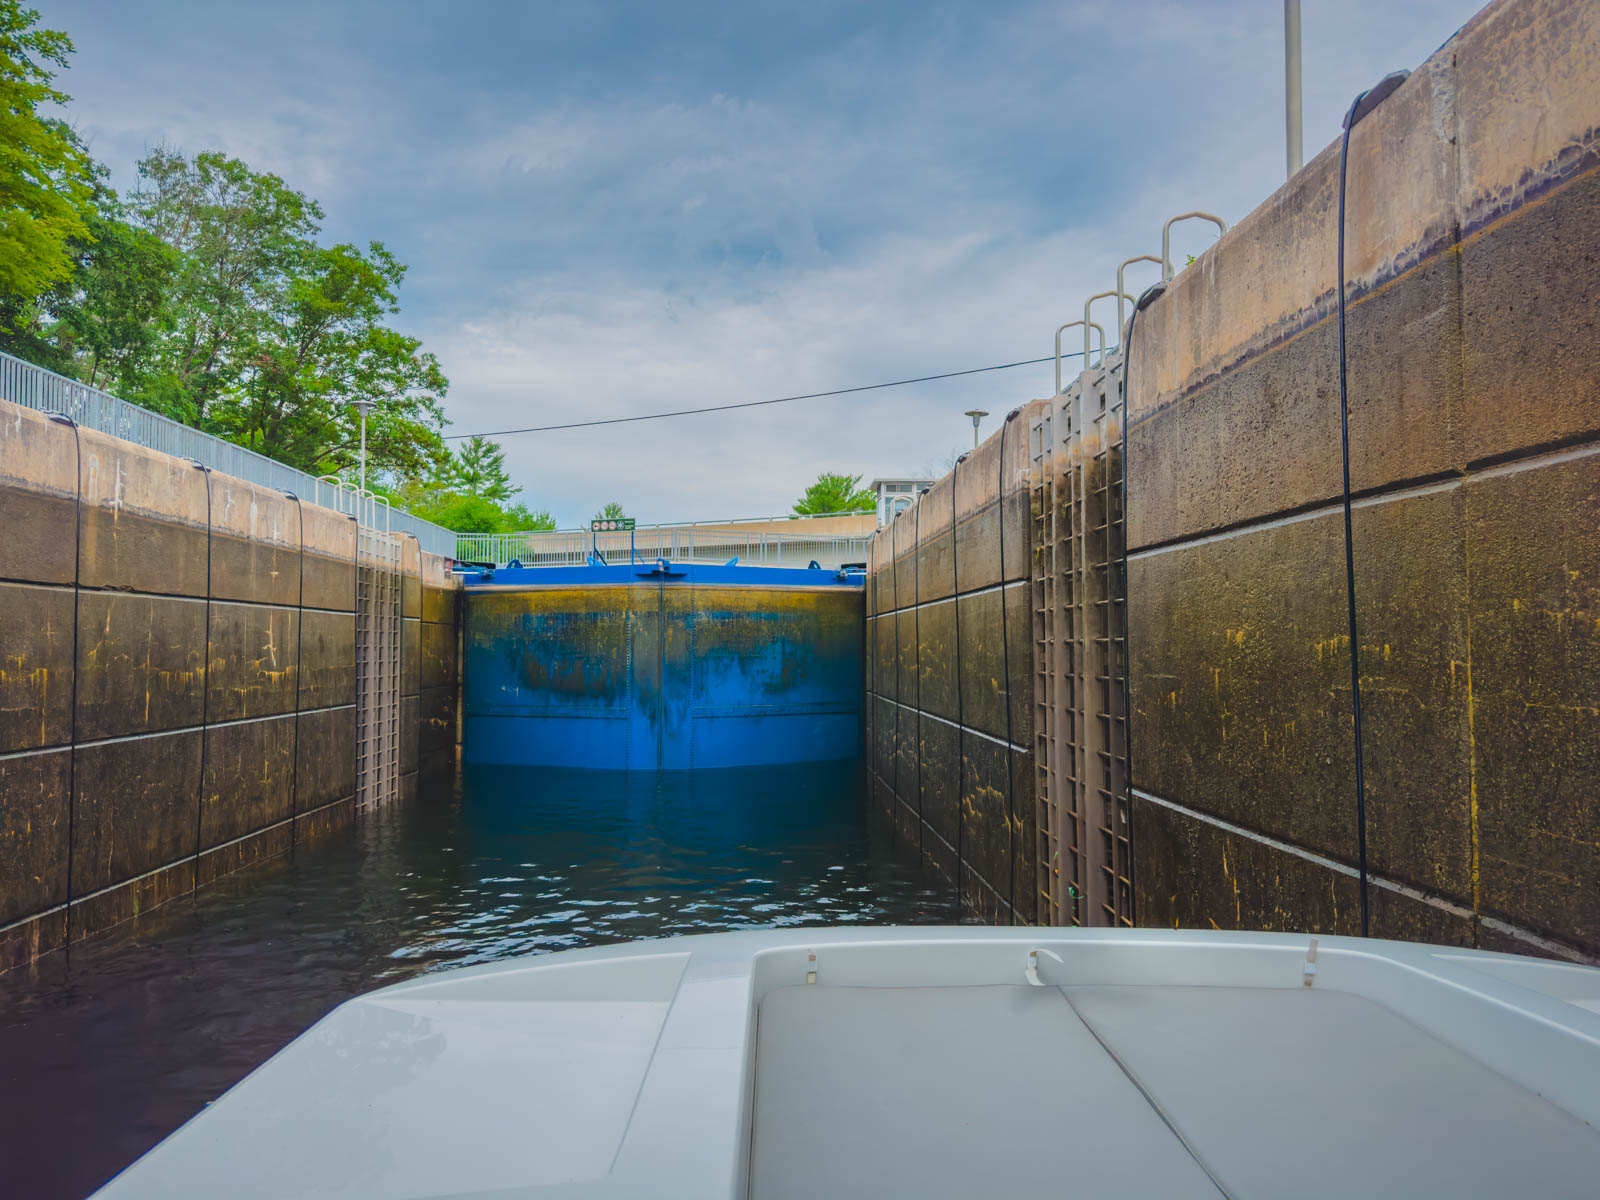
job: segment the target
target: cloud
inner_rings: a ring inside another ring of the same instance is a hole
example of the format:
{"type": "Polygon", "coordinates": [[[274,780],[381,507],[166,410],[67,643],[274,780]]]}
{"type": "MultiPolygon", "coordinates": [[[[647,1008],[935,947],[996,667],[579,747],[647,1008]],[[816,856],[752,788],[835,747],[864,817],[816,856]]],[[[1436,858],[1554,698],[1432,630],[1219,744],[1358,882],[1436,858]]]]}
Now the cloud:
{"type": "MultiPolygon", "coordinates": [[[[266,8],[41,0],[45,18],[77,39],[72,114],[125,184],[132,161],[150,144],[224,148],[321,199],[330,238],[384,241],[411,265],[400,323],[438,353],[453,383],[448,405],[455,433],[767,398],[1045,355],[1055,326],[1081,312],[1082,296],[1110,286],[1118,260],[1156,247],[1166,214],[1200,206],[1237,221],[1282,179],[1281,6],[1274,0],[1224,2],[724,5],[699,3],[463,6],[283,3],[266,8]]],[[[706,417],[505,439],[509,462],[530,499],[571,524],[614,497],[644,520],[781,512],[821,469],[885,475],[937,464],[970,441],[967,407],[1003,412],[1050,388],[1049,366],[706,417]]],[[[1331,139],[1353,92],[1395,66],[1415,66],[1474,10],[1472,0],[1356,1],[1306,10],[1307,154],[1331,139]]],[[[1174,248],[1179,261],[1215,236],[1200,226],[1183,228],[1174,248]]]]}

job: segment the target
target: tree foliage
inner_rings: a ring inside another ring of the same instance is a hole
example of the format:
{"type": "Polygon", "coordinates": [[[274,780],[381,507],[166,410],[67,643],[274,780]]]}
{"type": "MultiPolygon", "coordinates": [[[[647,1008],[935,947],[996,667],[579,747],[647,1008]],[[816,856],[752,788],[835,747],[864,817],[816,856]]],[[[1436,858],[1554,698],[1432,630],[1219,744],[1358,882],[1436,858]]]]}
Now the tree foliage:
{"type": "Polygon", "coordinates": [[[610,500],[594,516],[591,520],[609,520],[626,519],[626,514],[620,502],[610,500]]]}
{"type": "Polygon", "coordinates": [[[414,339],[388,327],[407,268],[381,244],[321,246],[316,240],[321,207],[274,175],[255,172],[240,161],[212,151],[189,158],[160,148],[139,163],[141,186],[131,202],[139,227],[171,249],[178,264],[169,288],[166,329],[149,356],[137,400],[301,469],[320,474],[349,469],[359,457],[359,417],[353,401],[374,401],[367,423],[369,471],[419,478],[444,461],[441,398],[449,386],[436,360],[414,339]]]}
{"type": "Polygon", "coordinates": [[[522,504],[509,504],[510,498],[523,489],[512,484],[504,465],[504,450],[496,443],[480,435],[467,439],[456,453],[448,454],[432,475],[424,481],[413,480],[405,484],[391,499],[414,513],[460,533],[504,533],[554,529],[557,525],[548,510],[535,511],[522,504]]]}
{"type": "Polygon", "coordinates": [[[871,491],[860,487],[862,476],[823,472],[807,489],[793,507],[795,515],[817,515],[854,512],[871,512],[875,510],[877,500],[871,491]]]}
{"type": "Polygon", "coordinates": [[[82,216],[92,191],[93,169],[82,145],[62,121],[40,114],[41,104],[65,104],[70,98],[54,86],[55,68],[65,68],[73,46],[66,33],[37,28],[38,11],[22,7],[17,0],[0,0],[0,294],[27,299],[43,294],[73,272],[71,244],[91,236],[82,216]]]}
{"type": "Polygon", "coordinates": [[[460,449],[451,456],[449,474],[451,480],[457,490],[481,496],[498,504],[503,504],[523,489],[511,484],[505,465],[503,448],[483,435],[474,435],[463,443],[460,449]]]}
{"type": "Polygon", "coordinates": [[[120,198],[69,125],[39,110],[69,100],[52,82],[73,49],[67,34],[37,28],[38,14],[13,0],[0,0],[0,348],[313,474],[352,473],[359,458],[360,418],[354,402],[371,402],[367,426],[368,484],[450,528],[494,532],[553,527],[549,514],[509,503],[522,490],[511,483],[499,446],[475,437],[452,456],[442,440],[447,380],[436,358],[394,324],[407,267],[381,242],[322,244],[320,205],[282,180],[215,149],[192,155],[162,146],[139,162],[137,187],[120,198]]]}

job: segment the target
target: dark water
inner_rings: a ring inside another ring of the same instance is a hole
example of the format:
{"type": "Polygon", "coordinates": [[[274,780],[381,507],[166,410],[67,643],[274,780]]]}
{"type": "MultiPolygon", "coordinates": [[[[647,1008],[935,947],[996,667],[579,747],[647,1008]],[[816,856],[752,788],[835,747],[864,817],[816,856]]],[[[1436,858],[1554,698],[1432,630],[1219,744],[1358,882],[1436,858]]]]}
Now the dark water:
{"type": "Polygon", "coordinates": [[[856,763],[828,766],[653,775],[469,767],[457,785],[371,817],[268,866],[240,874],[25,970],[0,976],[0,1196],[81,1198],[328,1011],[352,995],[429,970],[606,942],[735,928],[828,923],[913,924],[958,921],[955,898],[890,853],[887,835],[869,832],[861,808],[856,763]]]}

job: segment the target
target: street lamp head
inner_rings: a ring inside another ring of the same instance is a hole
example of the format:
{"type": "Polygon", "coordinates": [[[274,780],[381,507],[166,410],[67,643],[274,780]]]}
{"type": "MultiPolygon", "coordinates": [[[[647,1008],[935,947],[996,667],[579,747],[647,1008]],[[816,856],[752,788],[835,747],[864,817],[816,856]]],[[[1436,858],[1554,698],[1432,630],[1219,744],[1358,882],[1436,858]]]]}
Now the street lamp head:
{"type": "Polygon", "coordinates": [[[974,449],[978,447],[979,428],[981,419],[989,414],[987,411],[974,409],[968,410],[964,413],[972,419],[974,432],[974,449]]]}

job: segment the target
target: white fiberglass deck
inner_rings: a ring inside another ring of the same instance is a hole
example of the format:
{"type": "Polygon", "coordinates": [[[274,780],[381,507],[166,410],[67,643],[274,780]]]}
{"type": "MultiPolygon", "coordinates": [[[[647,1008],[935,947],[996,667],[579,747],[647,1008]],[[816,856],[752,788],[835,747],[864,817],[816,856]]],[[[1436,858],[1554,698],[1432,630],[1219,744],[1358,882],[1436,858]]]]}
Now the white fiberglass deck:
{"type": "Polygon", "coordinates": [[[1595,1196],[1600,1181],[1600,970],[1395,943],[1321,938],[1312,986],[1305,986],[1308,938],[1273,935],[958,928],[938,930],[804,930],[724,934],[559,954],[423,977],[345,1004],[108,1186],[102,1196],[666,1197],[1279,1196],[1595,1196]]]}

